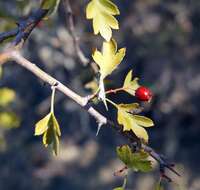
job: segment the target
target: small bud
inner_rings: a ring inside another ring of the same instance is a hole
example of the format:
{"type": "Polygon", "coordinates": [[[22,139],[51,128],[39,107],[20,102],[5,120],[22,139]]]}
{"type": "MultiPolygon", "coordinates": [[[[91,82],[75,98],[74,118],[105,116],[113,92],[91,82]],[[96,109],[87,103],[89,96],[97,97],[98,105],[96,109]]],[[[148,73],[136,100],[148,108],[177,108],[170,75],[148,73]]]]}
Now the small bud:
{"type": "Polygon", "coordinates": [[[150,101],[153,95],[150,89],[146,87],[142,86],[141,86],[136,90],[135,95],[140,101],[150,101]]]}

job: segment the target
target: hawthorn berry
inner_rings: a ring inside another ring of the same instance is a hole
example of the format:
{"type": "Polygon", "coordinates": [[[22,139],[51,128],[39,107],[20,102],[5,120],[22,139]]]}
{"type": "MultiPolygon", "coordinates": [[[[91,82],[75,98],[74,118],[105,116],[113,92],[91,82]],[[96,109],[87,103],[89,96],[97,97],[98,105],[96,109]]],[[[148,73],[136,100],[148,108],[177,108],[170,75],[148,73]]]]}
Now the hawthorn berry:
{"type": "Polygon", "coordinates": [[[153,95],[150,89],[146,87],[142,86],[140,86],[135,92],[135,96],[141,101],[150,101],[153,95]]]}

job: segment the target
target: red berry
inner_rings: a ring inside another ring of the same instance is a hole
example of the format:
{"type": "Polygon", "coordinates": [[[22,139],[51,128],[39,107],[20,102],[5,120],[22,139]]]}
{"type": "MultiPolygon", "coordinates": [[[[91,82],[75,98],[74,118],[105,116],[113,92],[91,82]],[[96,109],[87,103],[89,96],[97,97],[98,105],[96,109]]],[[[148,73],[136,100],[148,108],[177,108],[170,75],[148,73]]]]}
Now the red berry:
{"type": "Polygon", "coordinates": [[[153,95],[152,94],[151,90],[149,88],[142,86],[141,86],[136,90],[135,95],[139,100],[144,101],[150,101],[153,95]]]}

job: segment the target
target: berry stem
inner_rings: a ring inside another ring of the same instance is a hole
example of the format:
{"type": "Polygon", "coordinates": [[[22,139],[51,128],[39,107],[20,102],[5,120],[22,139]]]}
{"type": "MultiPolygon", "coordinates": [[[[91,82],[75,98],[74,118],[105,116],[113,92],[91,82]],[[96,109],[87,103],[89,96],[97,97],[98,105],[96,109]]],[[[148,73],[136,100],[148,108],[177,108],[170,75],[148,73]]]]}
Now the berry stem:
{"type": "Polygon", "coordinates": [[[113,105],[114,107],[118,108],[117,104],[110,100],[111,99],[106,98],[106,101],[113,105]]]}

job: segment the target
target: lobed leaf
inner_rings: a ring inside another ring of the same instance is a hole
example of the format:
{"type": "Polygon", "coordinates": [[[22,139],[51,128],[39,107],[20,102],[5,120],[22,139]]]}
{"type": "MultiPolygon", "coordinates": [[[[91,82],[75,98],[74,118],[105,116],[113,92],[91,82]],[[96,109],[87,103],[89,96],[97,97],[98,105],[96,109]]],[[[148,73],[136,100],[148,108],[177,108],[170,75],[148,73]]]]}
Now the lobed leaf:
{"type": "Polygon", "coordinates": [[[35,128],[35,135],[34,133],[35,136],[42,135],[46,130],[47,132],[49,120],[51,116],[51,113],[50,113],[42,119],[36,123],[35,128]]]}
{"type": "Polygon", "coordinates": [[[109,0],[91,0],[87,6],[86,11],[86,18],[89,19],[93,19],[93,27],[94,33],[96,36],[99,32],[103,38],[107,41],[111,41],[110,40],[112,36],[112,32],[111,28],[114,29],[119,29],[119,25],[117,20],[116,19],[113,15],[119,15],[120,13],[118,8],[114,3],[109,0]]]}
{"type": "Polygon", "coordinates": [[[131,104],[120,104],[117,106],[118,110],[118,114],[117,119],[119,124],[122,125],[123,125],[123,130],[126,131],[133,131],[133,132],[138,138],[142,139],[146,142],[148,142],[148,134],[144,127],[150,127],[154,125],[152,120],[146,117],[137,115],[134,115],[129,112],[134,111],[132,110],[137,109],[139,105],[137,103],[133,103],[131,104]]]}
{"type": "Polygon", "coordinates": [[[129,146],[127,145],[123,145],[125,146],[117,147],[116,152],[117,150],[117,154],[120,160],[123,161],[124,164],[128,166],[132,163],[131,162],[132,152],[129,146]]]}
{"type": "Polygon", "coordinates": [[[127,167],[132,169],[136,171],[148,172],[152,170],[152,166],[151,161],[148,160],[148,154],[142,151],[136,153],[132,153],[131,148],[127,145],[125,145],[121,147],[117,147],[117,154],[119,158],[127,167]]]}
{"type": "Polygon", "coordinates": [[[117,44],[115,40],[113,38],[111,41],[107,42],[103,42],[102,52],[100,52],[97,50],[95,50],[92,56],[94,60],[98,65],[100,69],[100,73],[103,79],[107,76],[112,73],[121,62],[123,59],[125,55],[126,50],[125,48],[121,48],[121,49],[117,51],[117,44]]]}
{"type": "Polygon", "coordinates": [[[61,135],[61,133],[59,125],[55,116],[54,113],[50,112],[49,114],[39,121],[36,125],[35,131],[35,135],[43,135],[43,143],[45,147],[51,146],[49,147],[51,147],[54,154],[56,155],[58,154],[59,146],[59,138],[61,135]]]}
{"type": "Polygon", "coordinates": [[[114,39],[110,39],[112,40],[108,42],[103,42],[102,52],[100,52],[97,50],[95,50],[92,56],[95,62],[96,62],[100,69],[100,75],[99,87],[100,91],[99,93],[99,97],[104,103],[107,109],[107,107],[105,99],[105,92],[103,80],[114,71],[124,58],[126,49],[124,48],[119,49],[121,50],[117,50],[117,44],[115,40],[114,39]]]}
{"type": "Polygon", "coordinates": [[[138,84],[138,80],[140,79],[136,78],[133,79],[132,70],[130,70],[126,77],[124,81],[123,87],[126,92],[134,96],[135,94],[135,92],[140,85],[138,84]]]}

